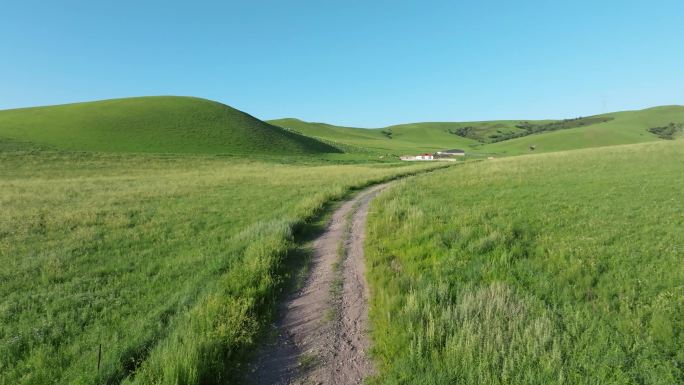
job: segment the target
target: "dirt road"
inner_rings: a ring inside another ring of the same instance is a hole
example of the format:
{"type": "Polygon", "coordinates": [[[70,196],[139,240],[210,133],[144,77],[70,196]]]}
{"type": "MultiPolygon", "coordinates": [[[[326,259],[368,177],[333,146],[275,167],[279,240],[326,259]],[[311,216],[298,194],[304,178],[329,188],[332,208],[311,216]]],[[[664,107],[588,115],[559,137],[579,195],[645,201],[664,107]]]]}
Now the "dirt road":
{"type": "Polygon", "coordinates": [[[261,348],[254,363],[251,382],[258,385],[289,384],[328,384],[332,385],[361,384],[366,376],[372,373],[373,367],[367,355],[369,344],[367,332],[367,308],[368,288],[365,280],[363,247],[366,219],[370,201],[381,191],[387,187],[388,183],[368,188],[344,203],[335,211],[327,228],[315,241],[309,276],[302,289],[292,295],[283,305],[277,325],[277,338],[270,344],[261,348]]]}

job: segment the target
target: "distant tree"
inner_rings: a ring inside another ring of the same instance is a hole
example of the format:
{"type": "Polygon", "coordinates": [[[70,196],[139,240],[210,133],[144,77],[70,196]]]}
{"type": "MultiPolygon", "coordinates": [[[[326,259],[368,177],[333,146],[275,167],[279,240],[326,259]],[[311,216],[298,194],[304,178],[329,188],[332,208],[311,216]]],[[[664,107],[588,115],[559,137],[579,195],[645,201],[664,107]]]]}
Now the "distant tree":
{"type": "Polygon", "coordinates": [[[677,124],[671,121],[667,126],[655,127],[649,128],[648,131],[656,135],[662,139],[673,140],[678,131],[681,131],[684,124],[677,124]]]}

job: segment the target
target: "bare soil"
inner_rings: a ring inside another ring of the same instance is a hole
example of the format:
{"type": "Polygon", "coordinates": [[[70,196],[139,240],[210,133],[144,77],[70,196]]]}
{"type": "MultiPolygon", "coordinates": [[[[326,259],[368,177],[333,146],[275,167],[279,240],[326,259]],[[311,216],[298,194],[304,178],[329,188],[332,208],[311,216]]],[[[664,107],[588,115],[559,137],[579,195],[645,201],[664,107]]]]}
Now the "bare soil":
{"type": "Polygon", "coordinates": [[[311,384],[362,384],[364,378],[373,373],[372,363],[367,355],[369,346],[367,314],[368,287],[365,278],[364,249],[365,227],[369,204],[378,193],[387,187],[387,183],[370,187],[344,203],[333,213],[332,218],[325,231],[315,241],[309,276],[301,289],[295,293],[282,305],[280,318],[276,324],[277,336],[273,342],[262,347],[257,354],[249,382],[260,385],[311,384]]]}

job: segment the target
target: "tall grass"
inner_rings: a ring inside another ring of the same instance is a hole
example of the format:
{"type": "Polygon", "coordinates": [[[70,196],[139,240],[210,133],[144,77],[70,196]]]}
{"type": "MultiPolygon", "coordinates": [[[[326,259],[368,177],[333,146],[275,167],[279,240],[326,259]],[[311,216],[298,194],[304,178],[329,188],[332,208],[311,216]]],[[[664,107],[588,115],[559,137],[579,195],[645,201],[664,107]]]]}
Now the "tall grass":
{"type": "Polygon", "coordinates": [[[239,368],[271,311],[282,281],[288,276],[282,264],[292,247],[294,230],[329,200],[342,197],[351,188],[432,166],[279,164],[200,157],[81,154],[28,151],[0,151],[0,384],[93,384],[97,383],[180,384],[227,383],[239,368]],[[99,346],[103,346],[100,368],[98,364],[99,346]]]}
{"type": "Polygon", "coordinates": [[[684,225],[684,180],[681,176],[684,142],[626,146],[514,158],[469,164],[414,178],[380,196],[373,204],[369,220],[367,251],[371,289],[371,324],[379,373],[372,383],[384,384],[684,384],[684,236],[681,231],[684,225]]]}

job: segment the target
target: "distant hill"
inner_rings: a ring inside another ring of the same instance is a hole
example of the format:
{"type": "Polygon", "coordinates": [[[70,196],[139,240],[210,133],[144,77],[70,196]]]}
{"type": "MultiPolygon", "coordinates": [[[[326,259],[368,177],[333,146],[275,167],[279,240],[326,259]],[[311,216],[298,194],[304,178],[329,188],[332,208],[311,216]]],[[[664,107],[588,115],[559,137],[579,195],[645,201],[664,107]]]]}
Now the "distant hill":
{"type": "Polygon", "coordinates": [[[428,122],[404,124],[372,129],[338,126],[322,123],[313,123],[290,118],[265,122],[221,103],[193,97],[157,96],[106,100],[102,101],[0,111],[0,151],[29,145],[79,151],[212,154],[251,154],[296,155],[329,153],[410,154],[457,148],[473,153],[522,154],[530,152],[530,146],[537,152],[544,152],[662,140],[681,137],[684,123],[684,106],[664,106],[635,111],[618,112],[580,118],[560,120],[514,120],[467,122],[428,122]]]}
{"type": "Polygon", "coordinates": [[[610,121],[573,128],[541,133],[490,144],[482,147],[485,151],[508,154],[516,154],[530,152],[530,146],[534,146],[536,152],[549,152],[575,149],[665,140],[649,130],[655,128],[664,127],[673,123],[679,127],[673,138],[681,137],[681,126],[684,122],[684,106],[662,106],[642,110],[618,112],[600,115],[596,117],[610,117],[610,121]]]}
{"type": "Polygon", "coordinates": [[[425,126],[407,127],[411,125],[372,129],[336,126],[323,123],[313,123],[291,118],[268,121],[269,123],[292,130],[299,133],[324,140],[335,144],[351,146],[351,149],[363,149],[380,153],[389,153],[397,155],[425,151],[435,151],[450,148],[468,148],[479,143],[473,139],[454,135],[438,127],[429,124],[425,126]]]}
{"type": "Polygon", "coordinates": [[[534,146],[536,152],[544,152],[662,140],[671,137],[681,137],[681,126],[684,122],[684,106],[663,106],[643,110],[618,112],[587,117],[559,120],[513,120],[466,122],[425,122],[396,125],[383,128],[366,129],[336,126],[323,123],[310,123],[295,119],[282,119],[270,121],[270,123],[296,131],[309,136],[332,142],[394,153],[418,152],[452,148],[461,148],[472,153],[486,153],[517,154],[530,152],[530,146],[534,146]],[[671,136],[663,135],[671,132],[675,132],[671,136]]]}
{"type": "Polygon", "coordinates": [[[0,139],[61,149],[84,151],[166,153],[227,154],[276,154],[290,155],[341,152],[338,149],[309,137],[297,134],[269,124],[221,103],[199,98],[170,96],[155,96],[107,100],[63,105],[6,110],[0,111],[0,139]]]}

